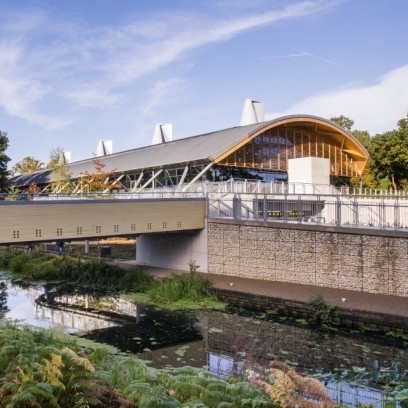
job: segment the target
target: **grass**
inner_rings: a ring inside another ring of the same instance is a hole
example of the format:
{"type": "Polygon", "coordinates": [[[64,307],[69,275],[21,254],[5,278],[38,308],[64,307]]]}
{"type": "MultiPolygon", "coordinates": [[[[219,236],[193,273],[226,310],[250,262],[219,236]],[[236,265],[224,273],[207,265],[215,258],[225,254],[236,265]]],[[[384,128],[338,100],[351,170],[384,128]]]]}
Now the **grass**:
{"type": "Polygon", "coordinates": [[[197,277],[193,272],[185,275],[173,275],[170,277],[154,283],[147,291],[147,300],[152,303],[161,305],[172,308],[218,308],[223,307],[224,304],[218,301],[216,297],[210,290],[211,286],[211,281],[197,277]]]}
{"type": "Polygon", "coordinates": [[[0,249],[0,265],[11,270],[15,276],[23,280],[36,281],[61,281],[93,286],[106,287],[117,290],[125,291],[145,291],[153,284],[153,278],[143,269],[139,267],[130,270],[126,270],[103,260],[97,259],[84,260],[79,257],[61,256],[36,252],[31,253],[22,251],[14,252],[8,248],[8,250],[0,249]]]}
{"type": "Polygon", "coordinates": [[[11,270],[14,278],[18,278],[24,281],[49,282],[67,282],[87,286],[105,287],[127,293],[134,293],[127,299],[161,306],[168,309],[199,309],[206,308],[217,309],[224,308],[225,304],[218,301],[216,297],[210,290],[211,284],[209,280],[200,278],[193,272],[182,275],[172,275],[171,277],[155,281],[150,274],[140,267],[129,270],[100,259],[83,259],[79,257],[63,256],[33,252],[17,251],[9,249],[0,249],[0,265],[11,270]]]}

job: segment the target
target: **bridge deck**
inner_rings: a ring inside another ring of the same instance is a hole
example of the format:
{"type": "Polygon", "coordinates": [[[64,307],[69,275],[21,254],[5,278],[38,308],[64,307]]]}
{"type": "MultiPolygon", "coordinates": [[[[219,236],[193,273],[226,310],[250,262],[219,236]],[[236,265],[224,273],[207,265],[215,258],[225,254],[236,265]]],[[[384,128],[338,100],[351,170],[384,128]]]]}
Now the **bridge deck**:
{"type": "Polygon", "coordinates": [[[45,242],[49,241],[100,238],[115,236],[132,236],[142,233],[158,233],[202,229],[205,225],[205,199],[201,198],[193,199],[164,199],[160,200],[148,199],[127,200],[119,199],[48,201],[0,201],[0,244],[8,244],[30,242],[45,242]]]}

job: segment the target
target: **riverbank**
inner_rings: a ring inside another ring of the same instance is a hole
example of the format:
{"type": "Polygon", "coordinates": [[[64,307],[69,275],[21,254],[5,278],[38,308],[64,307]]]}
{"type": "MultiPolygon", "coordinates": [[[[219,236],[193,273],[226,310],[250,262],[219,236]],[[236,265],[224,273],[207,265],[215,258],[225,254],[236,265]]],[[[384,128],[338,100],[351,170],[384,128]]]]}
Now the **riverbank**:
{"type": "MultiPolygon", "coordinates": [[[[199,276],[210,280],[214,291],[220,299],[235,305],[260,310],[276,309],[283,314],[294,317],[305,317],[310,313],[309,302],[313,297],[322,296],[325,302],[336,307],[334,318],[334,323],[350,327],[360,327],[387,332],[392,331],[408,334],[408,298],[367,293],[290,283],[276,282],[197,272],[199,276]]],[[[147,271],[155,277],[161,278],[175,274],[182,274],[187,272],[178,270],[153,267],[146,267],[147,271]]],[[[125,268],[136,266],[136,261],[118,261],[116,263],[125,268]]]]}

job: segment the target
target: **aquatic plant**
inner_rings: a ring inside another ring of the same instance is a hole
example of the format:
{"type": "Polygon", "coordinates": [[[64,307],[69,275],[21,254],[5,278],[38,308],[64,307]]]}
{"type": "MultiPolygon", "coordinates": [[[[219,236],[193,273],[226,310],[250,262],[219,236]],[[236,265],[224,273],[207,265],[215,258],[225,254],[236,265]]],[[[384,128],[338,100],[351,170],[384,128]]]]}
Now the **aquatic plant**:
{"type": "Polygon", "coordinates": [[[20,251],[10,255],[3,251],[0,254],[0,259],[5,254],[3,259],[10,259],[7,263],[12,272],[23,279],[37,281],[68,281],[86,285],[92,285],[112,288],[124,291],[144,291],[151,286],[153,279],[142,267],[136,267],[130,270],[126,270],[116,265],[100,259],[84,259],[67,256],[58,256],[54,254],[46,254],[38,252],[33,252],[20,251]]]}
{"type": "Polygon", "coordinates": [[[310,312],[309,322],[315,326],[319,327],[322,326],[328,326],[332,324],[334,315],[336,308],[336,306],[328,304],[321,295],[316,295],[309,300],[308,304],[310,312]]]}
{"type": "Polygon", "coordinates": [[[172,275],[171,277],[155,282],[147,292],[149,299],[155,303],[162,304],[170,304],[178,302],[188,302],[196,304],[202,304],[208,301],[213,301],[217,298],[210,291],[211,283],[209,280],[203,279],[193,274],[186,274],[184,275],[172,275]]]}

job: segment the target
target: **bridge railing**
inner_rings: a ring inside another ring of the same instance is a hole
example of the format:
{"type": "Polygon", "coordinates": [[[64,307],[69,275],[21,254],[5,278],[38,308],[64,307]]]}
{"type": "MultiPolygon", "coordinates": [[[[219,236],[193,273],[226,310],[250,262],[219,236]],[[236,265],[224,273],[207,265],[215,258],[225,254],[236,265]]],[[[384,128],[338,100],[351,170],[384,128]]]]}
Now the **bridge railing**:
{"type": "Polygon", "coordinates": [[[304,195],[300,194],[256,194],[244,193],[216,194],[208,194],[208,208],[207,212],[209,217],[288,222],[320,224],[342,226],[354,226],[372,228],[403,230],[408,231],[408,202],[397,198],[391,199],[374,199],[358,196],[351,197],[317,194],[304,195]]]}
{"type": "Polygon", "coordinates": [[[245,194],[288,194],[341,196],[346,197],[361,197],[392,200],[396,198],[404,199],[408,199],[408,191],[385,190],[345,187],[347,186],[338,187],[325,184],[289,183],[258,180],[234,179],[230,179],[226,181],[201,181],[190,184],[177,185],[164,187],[147,188],[136,190],[129,190],[117,193],[88,193],[78,192],[74,194],[10,194],[4,195],[0,198],[7,200],[44,200],[89,199],[117,198],[120,199],[167,197],[177,197],[202,196],[213,193],[226,194],[230,193],[245,194]]]}
{"type": "Polygon", "coordinates": [[[378,228],[401,229],[408,229],[408,197],[395,195],[357,195],[355,190],[347,192],[328,185],[291,184],[266,182],[251,180],[231,180],[224,182],[206,182],[194,183],[183,190],[180,186],[150,189],[134,192],[116,193],[66,194],[11,195],[3,196],[3,200],[24,200],[45,201],[66,200],[125,199],[171,199],[208,198],[208,216],[213,217],[223,217],[241,219],[273,220],[287,222],[312,223],[345,226],[360,226],[378,228]]]}

